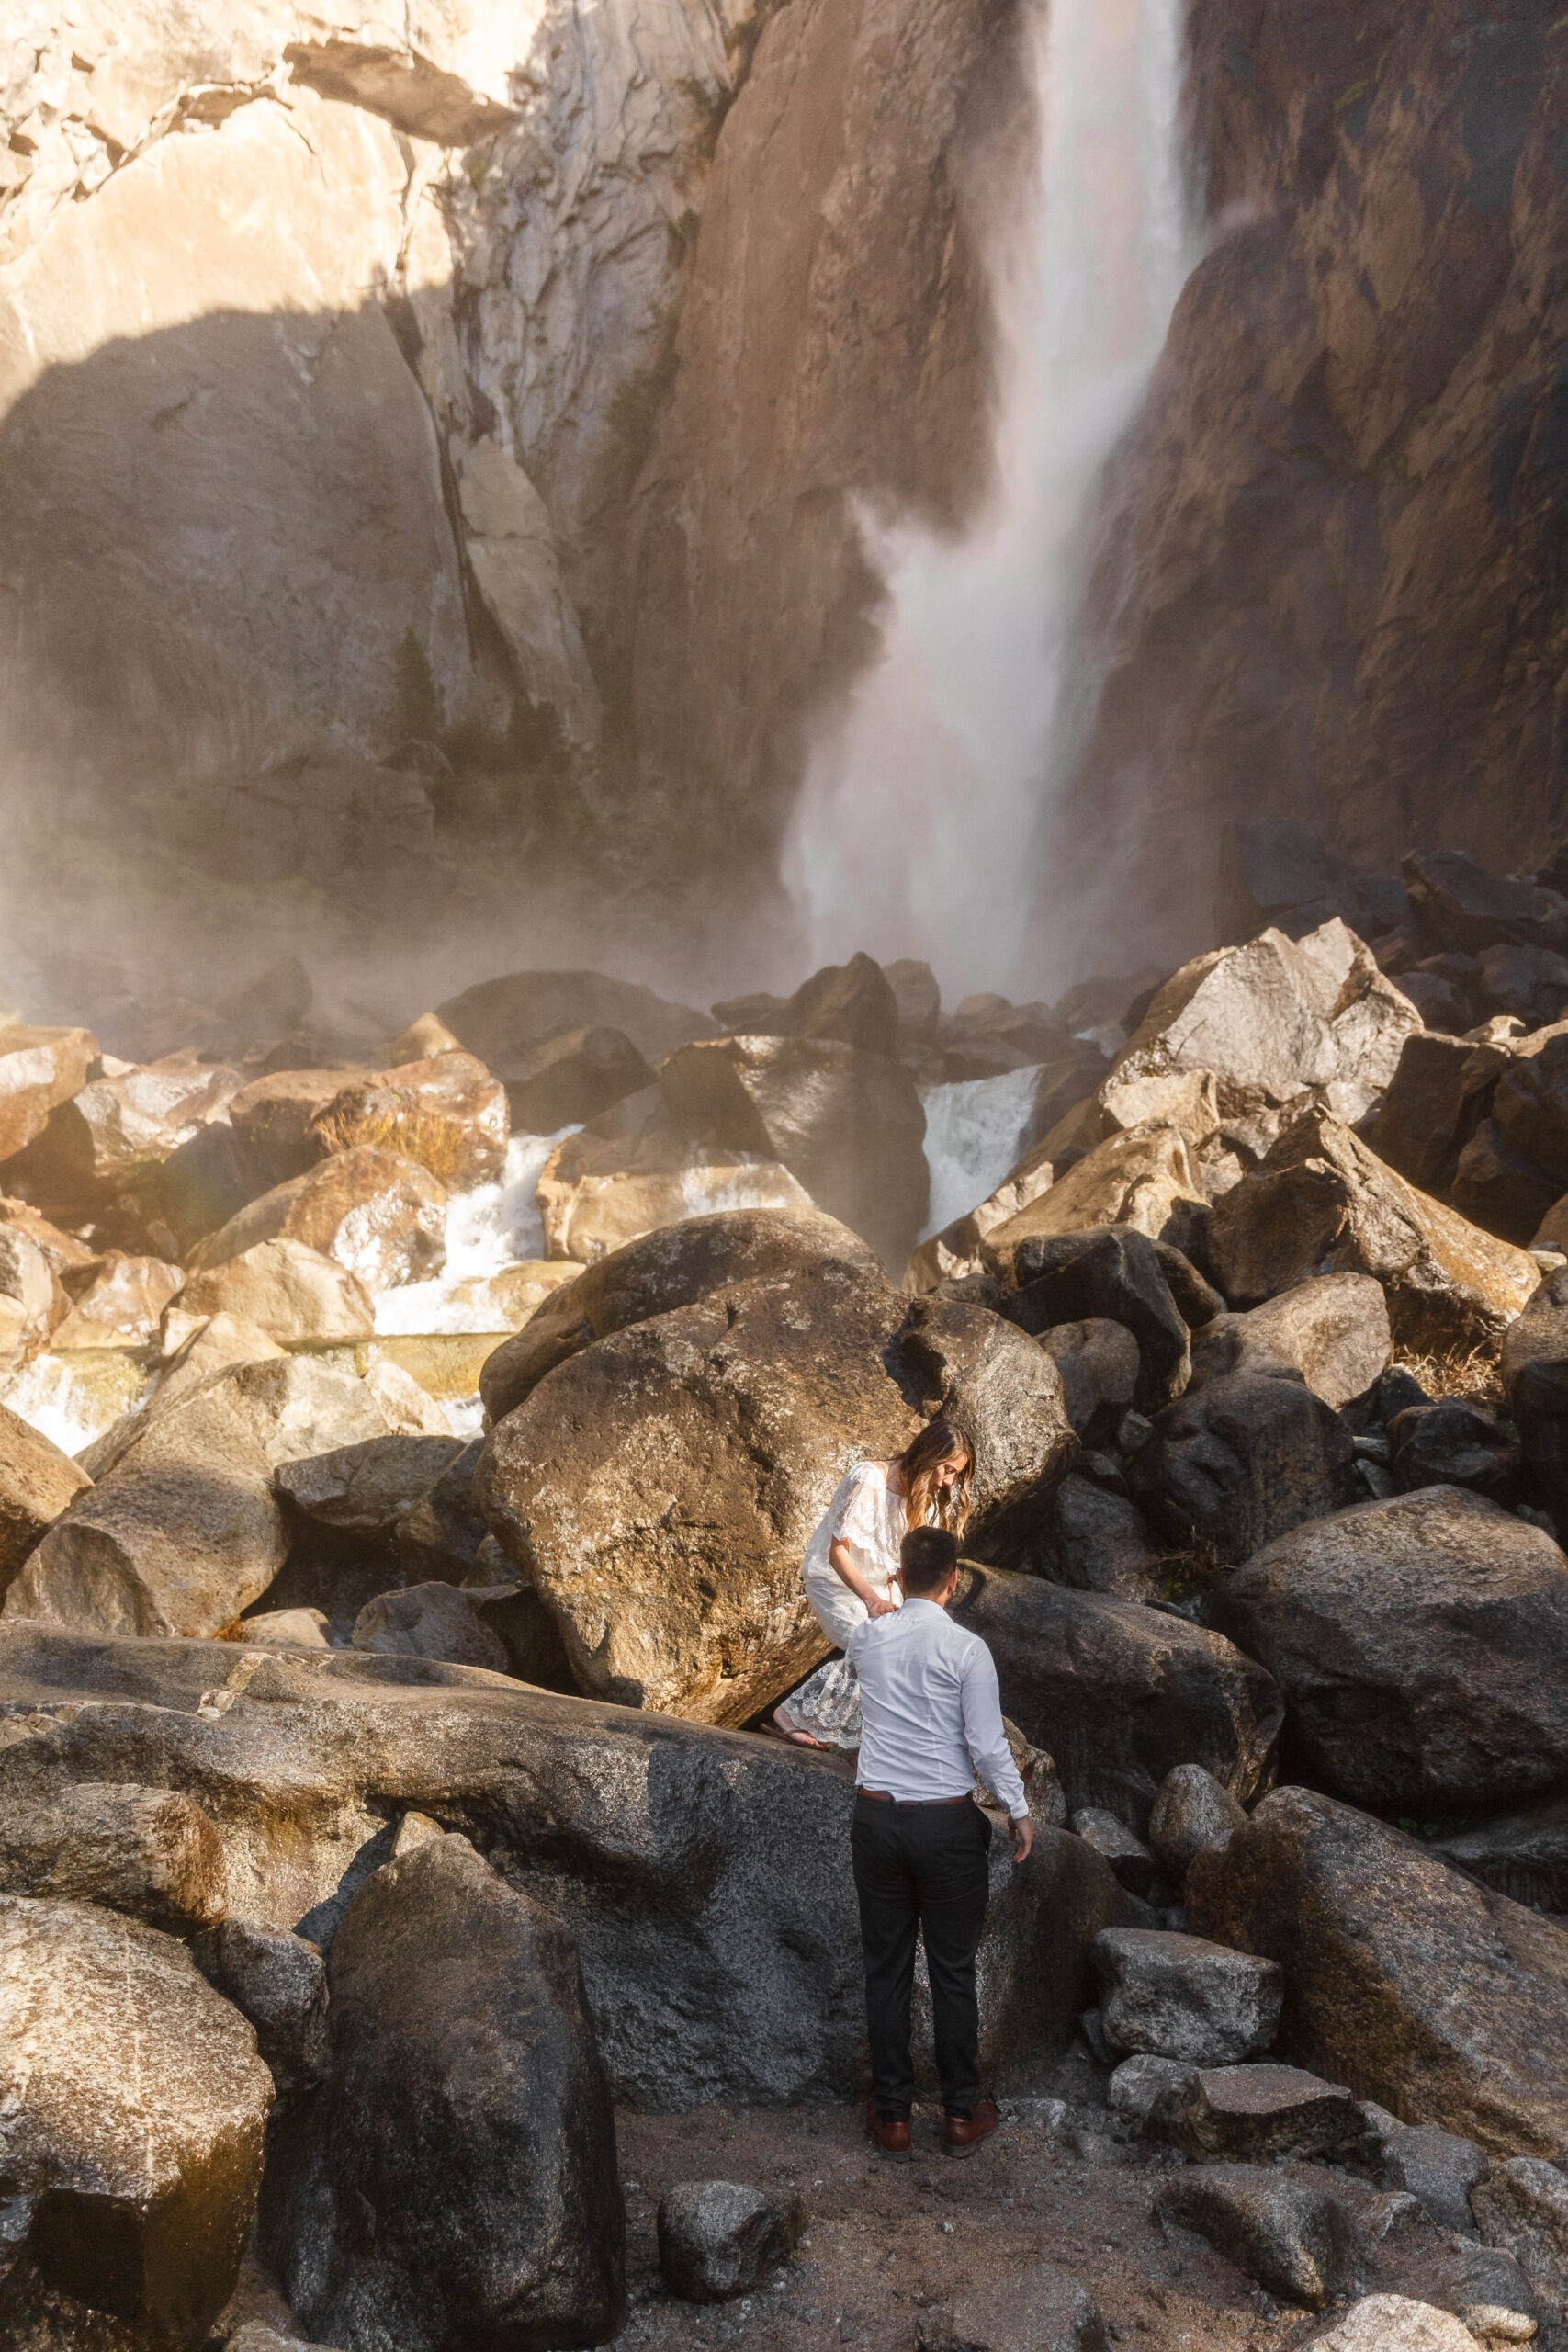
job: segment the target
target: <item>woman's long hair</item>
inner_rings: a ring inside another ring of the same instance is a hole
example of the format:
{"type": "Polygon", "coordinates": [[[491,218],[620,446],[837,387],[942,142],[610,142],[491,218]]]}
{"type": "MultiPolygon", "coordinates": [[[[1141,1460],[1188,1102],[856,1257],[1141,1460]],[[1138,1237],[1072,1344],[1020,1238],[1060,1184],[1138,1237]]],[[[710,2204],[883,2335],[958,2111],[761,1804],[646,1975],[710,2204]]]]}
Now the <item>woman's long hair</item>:
{"type": "Polygon", "coordinates": [[[960,1535],[970,1515],[970,1487],[974,1466],[974,1448],[953,1423],[940,1418],[926,1423],[891,1465],[900,1473],[908,1525],[936,1525],[960,1535]],[[934,1474],[939,1466],[963,1456],[964,1465],[953,1487],[944,1493],[935,1488],[934,1474]]]}

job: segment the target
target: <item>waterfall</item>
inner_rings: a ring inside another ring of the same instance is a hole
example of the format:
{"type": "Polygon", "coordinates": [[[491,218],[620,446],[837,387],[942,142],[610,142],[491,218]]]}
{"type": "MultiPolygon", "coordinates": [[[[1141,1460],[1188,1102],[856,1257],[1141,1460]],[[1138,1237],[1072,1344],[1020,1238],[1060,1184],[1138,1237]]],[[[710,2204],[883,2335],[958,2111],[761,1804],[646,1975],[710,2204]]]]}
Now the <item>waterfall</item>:
{"type": "Polygon", "coordinates": [[[1031,1134],[1041,1070],[1036,1065],[998,1077],[935,1086],[924,1091],[927,1125],[925,1147],[931,1179],[930,1209],[922,1239],[939,1231],[990,1196],[1022,1156],[1031,1134]]]}
{"type": "Polygon", "coordinates": [[[1034,882],[1029,850],[1061,759],[1057,737],[1068,647],[1085,574],[1085,518],[1100,469],[1140,401],[1192,259],[1179,131],[1183,0],[1054,0],[1034,9],[1027,39],[1043,134],[1033,194],[1021,231],[991,258],[1000,347],[995,498],[962,543],[862,516],[867,548],[887,587],[881,659],[818,730],[785,866],[818,964],[863,946],[880,957],[925,955],[954,992],[1017,985],[1034,882]]]}
{"type": "Polygon", "coordinates": [[[558,1143],[578,1130],[569,1126],[551,1136],[513,1135],[501,1178],[450,1195],[446,1220],[446,1261],[439,1275],[423,1283],[402,1285],[378,1294],[375,1303],[377,1334],[461,1333],[474,1329],[474,1312],[454,1297],[460,1284],[496,1273],[510,1263],[544,1258],[545,1241],[536,1191],[546,1162],[558,1143]]]}

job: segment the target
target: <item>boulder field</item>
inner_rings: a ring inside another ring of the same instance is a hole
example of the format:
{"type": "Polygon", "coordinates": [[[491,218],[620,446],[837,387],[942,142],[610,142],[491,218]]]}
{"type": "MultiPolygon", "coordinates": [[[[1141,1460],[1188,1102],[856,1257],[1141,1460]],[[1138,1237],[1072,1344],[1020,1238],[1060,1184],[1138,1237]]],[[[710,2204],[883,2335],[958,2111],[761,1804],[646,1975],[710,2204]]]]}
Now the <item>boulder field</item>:
{"type": "MultiPolygon", "coordinates": [[[[268,2279],[275,2338],[349,2352],[598,2345],[637,2324],[616,2118],[852,2100],[865,2077],[847,1759],[766,1736],[772,1709],[829,1654],[798,1575],[808,1535],[847,1467],[947,1417],[973,1448],[956,1618],[988,1642],[1040,1833],[1022,1870],[996,1838],[980,1973],[983,2060],[998,2087],[1037,2107],[1071,2074],[1150,2176],[1145,2216],[1278,2300],[1324,2307],[1348,2344],[1397,2303],[1485,2341],[1528,2341],[1568,2235],[1568,1730],[1555,1688],[1568,1629],[1568,1119],[1555,1123],[1556,1033],[1470,999],[1476,1035],[1436,1030],[1414,948],[1475,958],[1478,991],[1517,981],[1500,952],[1568,903],[1449,862],[1421,866],[1375,953],[1337,911],[1211,952],[1156,988],[945,1011],[927,968],[852,961],[704,1013],[593,973],[512,974],[345,1053],[310,1018],[298,972],[275,970],[152,1063],[127,1064],[85,1028],[0,1035],[0,1337],[9,1358],[0,1429],[0,2161],[7,2188],[0,2333],[28,2352],[196,2352],[221,2329],[238,2278],[268,2279]],[[921,1240],[931,1090],[981,1078],[1028,1108],[1011,1170],[961,1217],[921,1240]],[[511,1127],[548,1115],[579,1131],[537,1138],[538,1226],[480,1276],[446,1269],[477,1188],[513,1182],[511,1127]],[[28,1419],[51,1379],[106,1383],[97,1434],[69,1456],[28,1419]],[[1536,1190],[1478,1190],[1471,1145],[1491,1120],[1536,1190]],[[1550,1210],[1521,1243],[1519,1202],[1547,1190],[1550,1210]]],[[[674,2301],[772,2295],[806,2256],[810,2218],[764,2183],[690,2177],[663,2199],[660,2256],[674,2301]]],[[[1107,2342],[1095,2304],[1066,2274],[1048,2293],[1012,2283],[1020,2324],[1107,2342]]],[[[1010,2321],[959,2301],[920,2320],[921,2342],[987,2343],[1010,2321]]]]}

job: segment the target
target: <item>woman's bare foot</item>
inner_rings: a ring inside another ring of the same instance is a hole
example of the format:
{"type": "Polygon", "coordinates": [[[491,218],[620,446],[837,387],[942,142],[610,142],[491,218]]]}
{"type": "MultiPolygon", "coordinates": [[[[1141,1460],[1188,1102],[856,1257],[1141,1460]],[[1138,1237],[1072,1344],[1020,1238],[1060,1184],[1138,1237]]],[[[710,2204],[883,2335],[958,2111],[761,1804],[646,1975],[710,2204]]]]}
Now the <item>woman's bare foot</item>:
{"type": "Polygon", "coordinates": [[[821,1749],[827,1745],[805,1731],[795,1728],[776,1712],[768,1728],[792,1744],[813,1749],[821,1749]]]}

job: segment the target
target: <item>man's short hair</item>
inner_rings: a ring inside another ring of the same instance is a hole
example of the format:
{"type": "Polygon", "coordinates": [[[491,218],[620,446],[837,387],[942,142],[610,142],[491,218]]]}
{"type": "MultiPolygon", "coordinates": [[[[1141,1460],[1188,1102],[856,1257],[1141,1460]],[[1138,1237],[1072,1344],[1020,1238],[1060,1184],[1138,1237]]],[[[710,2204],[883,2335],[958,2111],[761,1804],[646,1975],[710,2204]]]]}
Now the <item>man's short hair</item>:
{"type": "Polygon", "coordinates": [[[923,1595],[940,1589],[958,1563],[958,1538],[950,1531],[921,1525],[905,1533],[900,1545],[900,1577],[906,1595],[923,1595]]]}

